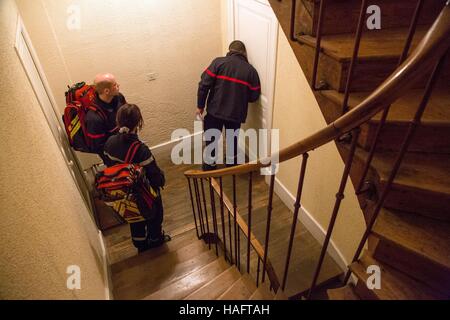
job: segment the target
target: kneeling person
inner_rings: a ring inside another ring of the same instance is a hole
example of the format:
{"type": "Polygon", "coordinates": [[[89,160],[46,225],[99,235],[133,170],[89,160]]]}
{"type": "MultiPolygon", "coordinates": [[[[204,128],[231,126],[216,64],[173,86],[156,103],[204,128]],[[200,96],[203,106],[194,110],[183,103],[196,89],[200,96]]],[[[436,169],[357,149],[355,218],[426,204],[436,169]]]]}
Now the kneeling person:
{"type": "Polygon", "coordinates": [[[108,167],[120,163],[124,163],[126,158],[130,158],[127,154],[130,149],[130,146],[136,142],[140,145],[129,163],[141,165],[145,170],[145,174],[153,189],[157,192],[158,196],[154,202],[152,208],[144,205],[142,201],[138,201],[139,210],[146,220],[130,224],[130,230],[134,246],[141,252],[147,249],[161,245],[165,241],[170,240],[170,236],[164,234],[162,229],[163,215],[163,206],[160,192],[160,188],[164,186],[165,180],[163,172],[157,165],[156,161],[148,147],[139,140],[137,133],[142,127],[144,122],[139,107],[133,104],[125,104],[118,110],[116,119],[117,125],[120,129],[118,134],[110,137],[107,141],[104,147],[104,153],[108,160],[108,167]]]}

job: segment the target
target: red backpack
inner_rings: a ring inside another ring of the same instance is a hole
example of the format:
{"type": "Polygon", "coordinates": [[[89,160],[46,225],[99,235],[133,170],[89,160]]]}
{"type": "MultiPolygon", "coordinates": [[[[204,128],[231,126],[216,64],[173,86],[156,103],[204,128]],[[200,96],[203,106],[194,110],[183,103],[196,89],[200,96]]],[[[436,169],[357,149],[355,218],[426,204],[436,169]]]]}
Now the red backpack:
{"type": "Polygon", "coordinates": [[[143,201],[146,208],[151,209],[155,200],[158,195],[150,185],[145,176],[144,168],[136,164],[131,163],[142,142],[135,141],[130,147],[127,153],[124,163],[115,165],[107,168],[103,171],[98,173],[95,180],[95,185],[105,203],[110,206],[125,220],[129,223],[139,222],[146,219],[139,210],[138,202],[143,201]]]}
{"type": "Polygon", "coordinates": [[[65,128],[71,147],[76,150],[83,152],[92,152],[92,139],[87,134],[85,122],[86,115],[89,110],[96,112],[103,119],[107,122],[107,117],[101,108],[100,108],[94,104],[95,94],[94,86],[85,84],[85,82],[81,82],[67,88],[69,88],[67,92],[65,92],[66,101],[66,105],[63,116],[63,120],[65,128]]]}

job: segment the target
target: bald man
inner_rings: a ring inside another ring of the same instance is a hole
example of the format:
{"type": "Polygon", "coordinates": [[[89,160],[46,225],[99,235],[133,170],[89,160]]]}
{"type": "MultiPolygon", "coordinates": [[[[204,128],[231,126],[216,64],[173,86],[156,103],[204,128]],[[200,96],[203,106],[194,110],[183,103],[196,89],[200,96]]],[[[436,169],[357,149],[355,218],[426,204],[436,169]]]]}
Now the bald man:
{"type": "Polygon", "coordinates": [[[91,138],[93,143],[92,148],[92,152],[97,153],[102,159],[106,165],[108,165],[109,159],[104,155],[103,150],[104,145],[109,137],[117,132],[116,121],[116,115],[117,111],[122,105],[126,103],[125,97],[119,92],[119,86],[114,75],[107,73],[99,74],[95,77],[94,84],[96,92],[96,96],[93,103],[99,108],[101,112],[97,112],[90,110],[88,112],[85,120],[87,131],[87,135],[91,138]],[[101,115],[102,112],[104,116],[101,115]]]}

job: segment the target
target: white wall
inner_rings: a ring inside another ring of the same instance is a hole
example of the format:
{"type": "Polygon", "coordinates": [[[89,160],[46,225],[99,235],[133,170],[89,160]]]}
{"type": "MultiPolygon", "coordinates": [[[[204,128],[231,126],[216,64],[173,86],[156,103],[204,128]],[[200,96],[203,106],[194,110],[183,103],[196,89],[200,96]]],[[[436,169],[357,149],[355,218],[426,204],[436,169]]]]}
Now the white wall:
{"type": "Polygon", "coordinates": [[[173,130],[179,128],[187,128],[192,131],[196,103],[197,87],[201,74],[213,58],[222,54],[221,1],[189,0],[53,0],[16,0],[34,45],[41,60],[61,109],[64,105],[63,92],[67,82],[91,81],[98,72],[111,72],[115,74],[128,101],[140,105],[146,124],[140,137],[150,145],[155,145],[168,141],[173,130]],[[80,9],[80,30],[68,30],[67,21],[73,17],[73,13],[67,11],[73,5],[80,9]],[[147,81],[147,73],[157,73],[157,79],[151,82],[147,81]]]}
{"type": "Polygon", "coordinates": [[[98,234],[49,128],[14,48],[18,10],[13,0],[1,0],[0,5],[0,64],[0,86],[1,90],[0,99],[0,164],[0,208],[1,212],[0,229],[0,299],[105,299],[106,295],[102,259],[96,252],[101,252],[98,234]],[[68,275],[66,271],[69,265],[78,265],[81,269],[81,290],[72,291],[67,289],[66,283],[68,275]]]}
{"type": "MultiPolygon", "coordinates": [[[[282,149],[306,137],[327,126],[313,93],[281,27],[279,33],[279,38],[273,127],[280,129],[280,148],[282,149]]],[[[302,206],[318,224],[313,233],[320,229],[327,230],[342,175],[344,168],[344,164],[333,141],[314,151],[310,152],[302,200],[302,206]]],[[[332,240],[343,259],[350,262],[365,228],[365,223],[352,185],[349,179],[332,240]]],[[[300,157],[281,164],[278,179],[291,195],[295,198],[300,170],[300,157]]]]}

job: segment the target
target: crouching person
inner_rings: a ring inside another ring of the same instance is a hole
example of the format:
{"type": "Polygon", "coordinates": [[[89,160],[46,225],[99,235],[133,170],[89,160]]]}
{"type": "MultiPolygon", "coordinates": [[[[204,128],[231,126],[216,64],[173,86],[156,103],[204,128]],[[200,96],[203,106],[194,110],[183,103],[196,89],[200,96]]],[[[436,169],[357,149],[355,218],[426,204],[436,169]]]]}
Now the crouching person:
{"type": "Polygon", "coordinates": [[[170,235],[165,235],[162,228],[163,216],[163,207],[160,189],[165,185],[165,180],[163,172],[157,165],[156,161],[148,147],[138,139],[137,131],[142,129],[144,123],[139,107],[133,104],[125,104],[119,108],[116,118],[119,133],[109,138],[104,147],[104,155],[109,158],[108,166],[124,163],[136,164],[144,168],[145,175],[151,186],[157,195],[153,202],[151,209],[142,199],[142,195],[137,194],[137,205],[141,214],[146,220],[130,224],[131,236],[135,247],[141,252],[161,245],[166,241],[170,241],[170,235]]]}

